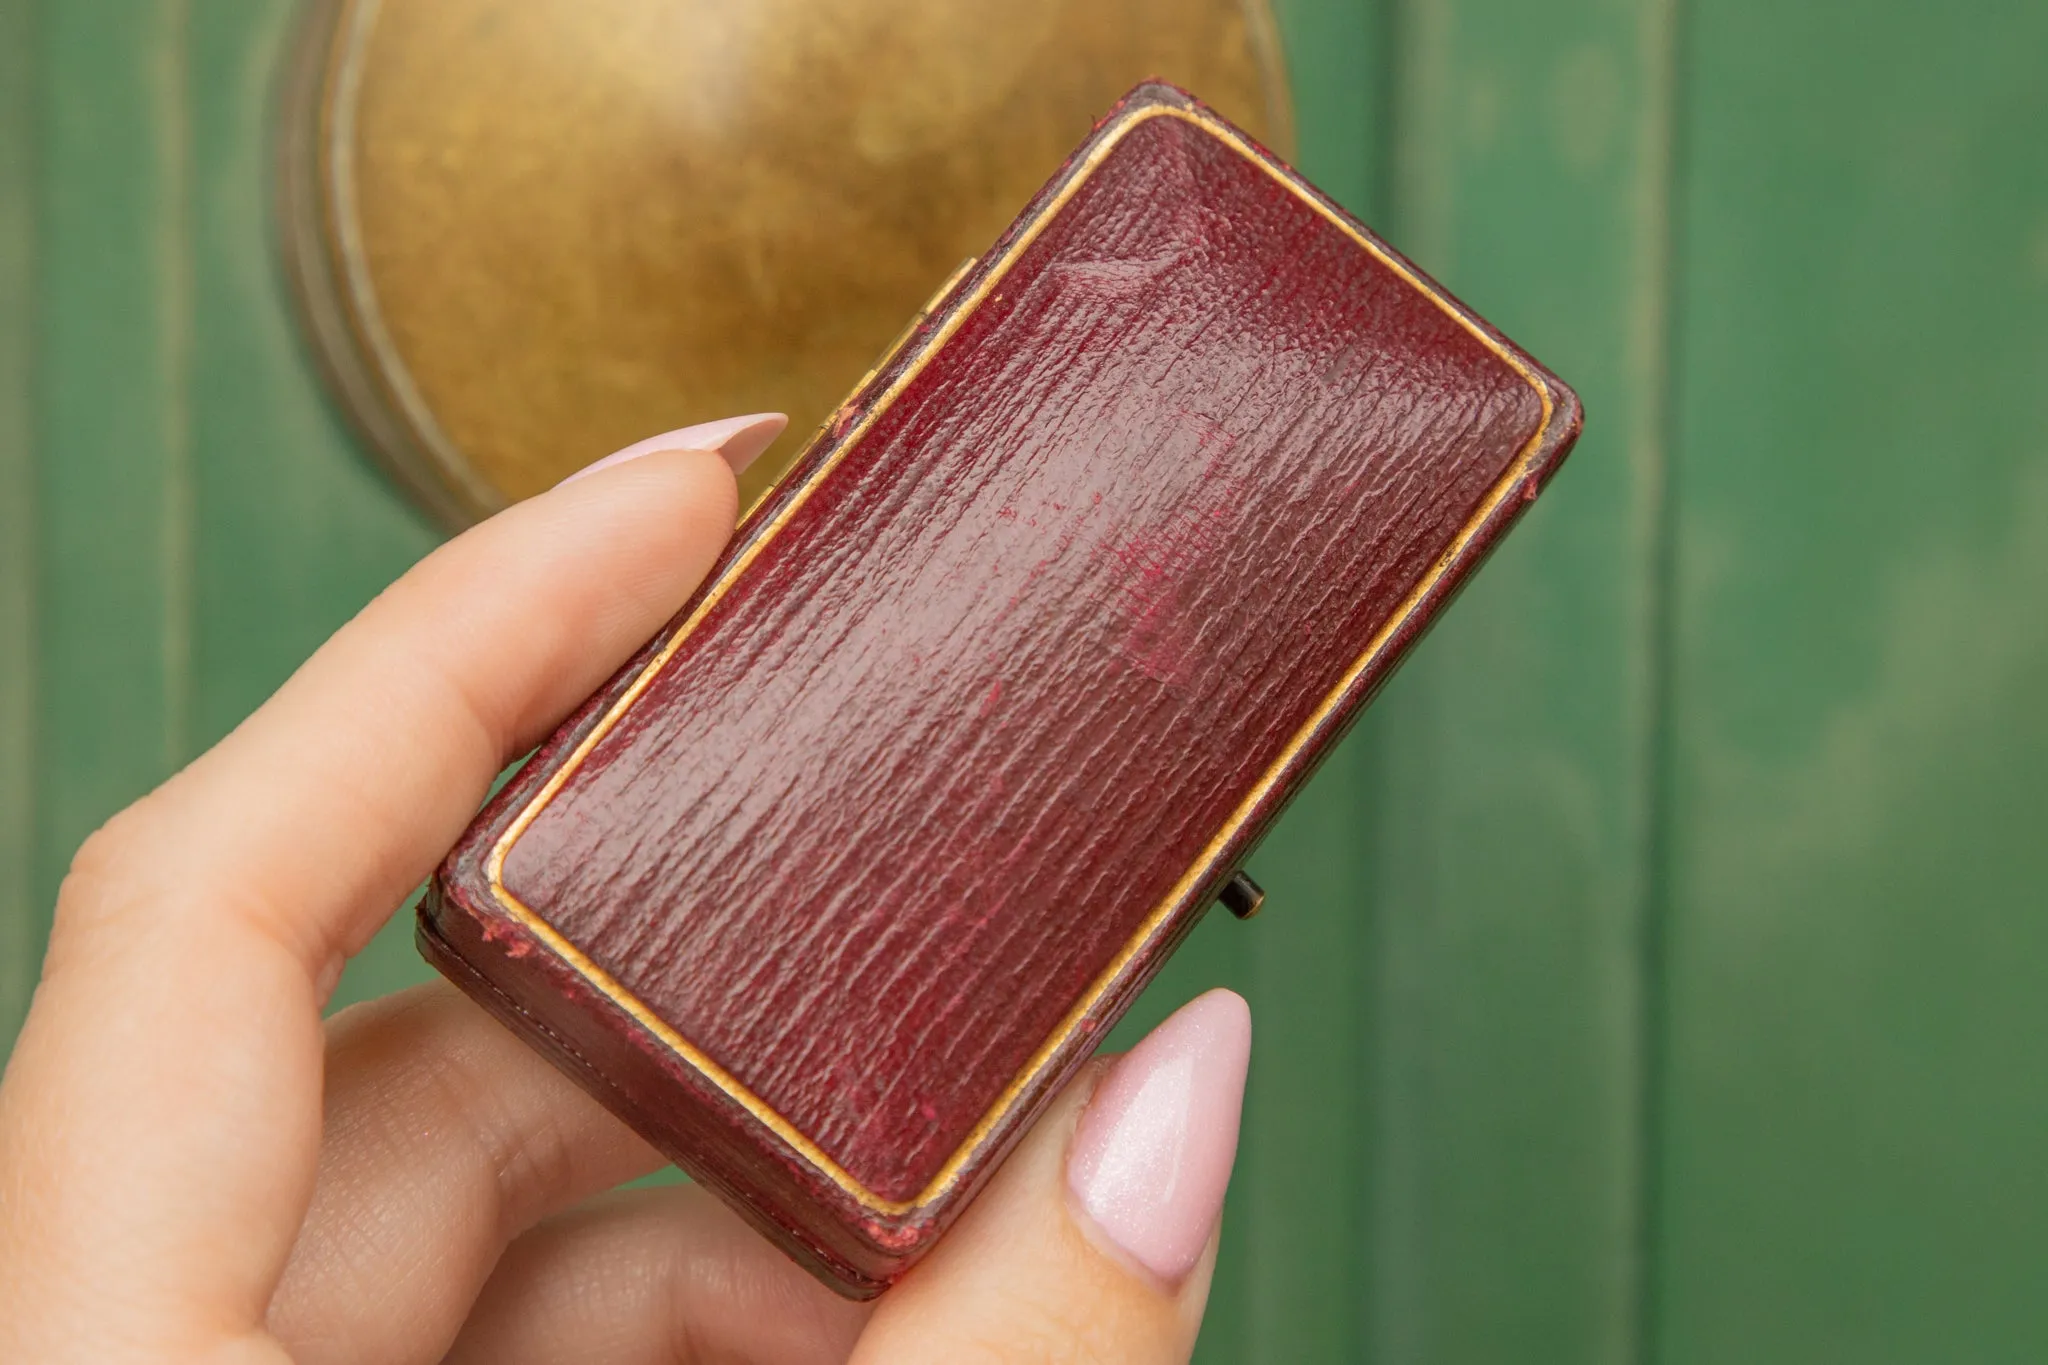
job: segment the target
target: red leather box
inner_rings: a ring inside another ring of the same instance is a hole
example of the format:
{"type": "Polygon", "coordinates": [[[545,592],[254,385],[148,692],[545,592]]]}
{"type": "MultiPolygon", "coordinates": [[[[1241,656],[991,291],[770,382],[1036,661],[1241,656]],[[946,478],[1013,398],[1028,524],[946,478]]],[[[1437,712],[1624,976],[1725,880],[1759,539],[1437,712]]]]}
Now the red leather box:
{"type": "Polygon", "coordinates": [[[435,965],[842,1293],[875,1294],[931,1245],[1234,875],[1269,824],[1435,615],[1553,473],[1580,428],[1580,406],[1565,386],[1273,157],[1181,90],[1148,83],[1118,105],[987,254],[954,280],[744,523],[702,591],[496,796],[448,858],[420,911],[420,943],[435,965]]]}

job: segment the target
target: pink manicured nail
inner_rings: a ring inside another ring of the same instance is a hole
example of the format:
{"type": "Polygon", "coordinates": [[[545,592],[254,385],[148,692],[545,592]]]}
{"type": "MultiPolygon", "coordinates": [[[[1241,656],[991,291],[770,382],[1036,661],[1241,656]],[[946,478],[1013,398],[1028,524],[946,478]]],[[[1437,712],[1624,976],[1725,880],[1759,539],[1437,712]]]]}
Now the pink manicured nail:
{"type": "Polygon", "coordinates": [[[1118,1061],[1091,1098],[1079,1124],[1068,1159],[1068,1184],[1077,1202],[1115,1245],[1168,1282],[1179,1281],[1198,1261],[1218,1221],[1236,1150],[1251,1035],[1250,1011],[1242,997],[1218,988],[1182,1007],[1118,1061]]]}
{"type": "Polygon", "coordinates": [[[777,413],[764,413],[731,418],[687,427],[643,440],[597,460],[563,479],[564,484],[658,451],[702,450],[720,453],[736,474],[742,471],[771,444],[787,425],[787,416],[777,413]]]}

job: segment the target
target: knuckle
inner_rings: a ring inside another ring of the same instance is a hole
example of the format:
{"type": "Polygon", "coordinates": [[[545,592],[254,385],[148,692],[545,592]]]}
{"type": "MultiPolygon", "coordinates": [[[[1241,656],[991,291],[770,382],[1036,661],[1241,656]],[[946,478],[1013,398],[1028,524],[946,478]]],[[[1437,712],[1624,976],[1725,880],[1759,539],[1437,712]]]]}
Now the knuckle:
{"type": "Polygon", "coordinates": [[[500,1225],[508,1238],[525,1228],[576,1184],[577,1158],[571,1141],[558,1123],[548,1121],[511,1135],[512,1140],[503,1145],[497,1167],[497,1193],[500,1225]]]}
{"type": "Polygon", "coordinates": [[[82,842],[70,861],[64,884],[65,889],[91,888],[105,881],[110,873],[117,871],[128,862],[139,837],[137,829],[139,818],[133,806],[118,813],[96,829],[82,842]]]}
{"type": "Polygon", "coordinates": [[[145,800],[116,814],[85,839],[73,855],[58,891],[52,937],[98,923],[133,898],[149,864],[150,821],[145,800]]]}
{"type": "Polygon", "coordinates": [[[577,1183],[578,1155],[573,1137],[555,1115],[533,1113],[504,1094],[491,1075],[470,1057],[431,1056],[423,1061],[418,1077],[427,1109],[436,1114],[439,1130],[464,1135],[457,1150],[493,1215],[501,1239],[510,1240],[577,1183]]]}

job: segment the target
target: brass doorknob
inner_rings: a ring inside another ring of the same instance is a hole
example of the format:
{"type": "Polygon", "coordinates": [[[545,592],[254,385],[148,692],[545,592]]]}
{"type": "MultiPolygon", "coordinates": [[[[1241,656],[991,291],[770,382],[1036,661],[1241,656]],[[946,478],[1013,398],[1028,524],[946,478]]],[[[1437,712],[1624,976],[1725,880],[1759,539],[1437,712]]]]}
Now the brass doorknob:
{"type": "Polygon", "coordinates": [[[749,474],[747,496],[768,484],[919,306],[962,259],[985,249],[1113,99],[1147,74],[1177,80],[1286,153],[1292,126],[1283,68],[1266,0],[322,0],[309,10],[284,125],[284,237],[308,333],[343,405],[379,456],[422,504],[450,525],[474,520],[647,433],[736,412],[788,411],[793,432],[749,474]]]}

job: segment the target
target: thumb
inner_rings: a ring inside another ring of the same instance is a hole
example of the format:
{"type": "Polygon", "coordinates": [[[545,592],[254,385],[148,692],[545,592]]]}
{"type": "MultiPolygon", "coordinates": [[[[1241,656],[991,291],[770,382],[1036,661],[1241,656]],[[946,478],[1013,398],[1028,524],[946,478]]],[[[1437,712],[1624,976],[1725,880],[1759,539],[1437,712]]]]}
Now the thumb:
{"type": "Polygon", "coordinates": [[[1058,1359],[1185,1362],[1192,1351],[1207,1297],[1223,1198],[1235,1152],[1250,1042],[1250,1012],[1241,997],[1220,988],[1196,998],[1114,1063],[1098,1063],[1069,1086],[943,1242],[884,1298],[860,1340],[852,1365],[910,1362],[1019,1362],[1058,1359]]]}

